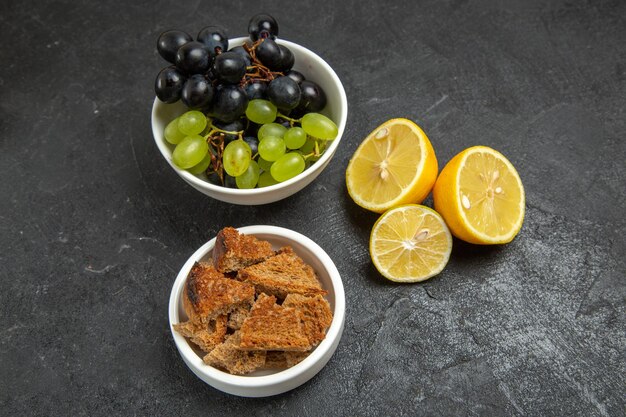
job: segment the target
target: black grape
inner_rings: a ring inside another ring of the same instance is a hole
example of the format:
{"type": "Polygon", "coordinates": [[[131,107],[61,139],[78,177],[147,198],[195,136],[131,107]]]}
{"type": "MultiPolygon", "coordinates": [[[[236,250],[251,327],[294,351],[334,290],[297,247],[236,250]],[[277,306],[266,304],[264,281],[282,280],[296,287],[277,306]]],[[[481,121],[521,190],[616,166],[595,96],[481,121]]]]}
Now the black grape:
{"type": "Polygon", "coordinates": [[[256,56],[261,62],[264,65],[271,69],[273,69],[277,66],[281,64],[282,56],[281,50],[278,45],[274,40],[270,39],[266,39],[256,47],[256,56]]]}
{"type": "Polygon", "coordinates": [[[268,38],[275,39],[278,34],[278,25],[275,19],[271,16],[267,14],[259,14],[252,17],[249,22],[248,27],[248,32],[252,41],[256,41],[259,39],[268,38]]]}
{"type": "Polygon", "coordinates": [[[277,117],[274,122],[275,123],[279,124],[288,128],[292,127],[291,126],[291,122],[289,120],[281,118],[282,117],[277,117]]]}
{"type": "Polygon", "coordinates": [[[245,90],[249,100],[258,99],[266,99],[267,97],[266,93],[267,89],[267,84],[264,82],[252,82],[245,86],[245,90]]]}
{"type": "Polygon", "coordinates": [[[252,64],[251,58],[249,54],[243,46],[237,46],[230,49],[230,52],[234,52],[242,56],[243,57],[246,64],[246,66],[251,66],[252,64]]]}
{"type": "Polygon", "coordinates": [[[217,77],[219,81],[226,83],[235,84],[239,82],[246,73],[246,65],[242,56],[235,52],[224,52],[216,57],[213,66],[213,74],[217,77]]]}
{"type": "MultiPolygon", "coordinates": [[[[245,130],[245,123],[242,119],[238,119],[234,121],[229,123],[221,122],[217,120],[213,122],[214,126],[219,129],[230,132],[237,132],[245,130]]],[[[235,134],[225,134],[224,140],[226,144],[233,140],[237,140],[239,136],[235,134]]]]}
{"type": "Polygon", "coordinates": [[[160,34],[157,41],[157,49],[160,55],[167,61],[171,63],[175,63],[176,53],[181,46],[193,40],[193,38],[186,32],[178,30],[168,30],[160,34]]]}
{"type": "Polygon", "coordinates": [[[237,186],[235,177],[233,177],[224,172],[224,186],[228,187],[229,188],[238,188],[237,186]]]}
{"type": "Polygon", "coordinates": [[[186,82],[182,90],[181,99],[186,106],[192,109],[204,109],[208,107],[213,99],[214,91],[212,84],[201,74],[197,74],[190,77],[186,82]]]}
{"type": "Polygon", "coordinates": [[[252,156],[253,156],[258,153],[258,145],[259,141],[256,137],[252,136],[246,136],[242,139],[250,146],[252,156]]]}
{"type": "Polygon", "coordinates": [[[196,41],[191,41],[180,47],[177,52],[175,61],[178,68],[184,73],[189,75],[196,74],[203,74],[208,70],[213,56],[204,44],[196,41]]]}
{"type": "Polygon", "coordinates": [[[212,184],[220,186],[223,186],[222,181],[218,173],[214,171],[207,173],[207,177],[209,182],[212,184]]]}
{"type": "Polygon", "coordinates": [[[271,102],[280,109],[285,110],[290,110],[294,108],[299,104],[301,96],[300,88],[294,80],[286,76],[280,76],[271,81],[268,87],[267,94],[271,102]]]}
{"type": "Polygon", "coordinates": [[[286,76],[292,79],[298,83],[299,85],[303,80],[304,82],[305,78],[303,74],[298,71],[294,70],[290,70],[284,74],[286,75],[286,76]]]}
{"type": "Polygon", "coordinates": [[[248,120],[248,124],[245,130],[244,135],[245,136],[251,136],[258,137],[258,131],[261,125],[255,123],[248,120]]]}
{"type": "Polygon", "coordinates": [[[279,72],[285,72],[291,70],[295,62],[295,58],[292,52],[288,48],[283,45],[278,45],[280,50],[280,58],[278,62],[275,66],[275,70],[279,72]]]}
{"type": "Polygon", "coordinates": [[[218,47],[221,52],[228,51],[228,38],[224,29],[220,27],[216,26],[207,26],[200,31],[197,36],[197,40],[201,42],[206,45],[211,53],[216,55],[218,47]]]}
{"type": "Polygon", "coordinates": [[[212,116],[220,121],[228,123],[236,120],[244,114],[248,103],[248,99],[244,90],[240,87],[236,85],[220,85],[217,90],[213,105],[211,111],[212,116]]]}
{"type": "Polygon", "coordinates": [[[175,66],[169,66],[160,71],[155,80],[155,93],[160,100],[166,103],[173,103],[180,99],[182,90],[185,83],[186,79],[175,66]]]}
{"type": "Polygon", "coordinates": [[[306,80],[300,84],[301,96],[300,101],[295,112],[303,114],[311,112],[319,112],[326,106],[327,98],[325,93],[321,86],[320,86],[314,82],[306,80]]]}

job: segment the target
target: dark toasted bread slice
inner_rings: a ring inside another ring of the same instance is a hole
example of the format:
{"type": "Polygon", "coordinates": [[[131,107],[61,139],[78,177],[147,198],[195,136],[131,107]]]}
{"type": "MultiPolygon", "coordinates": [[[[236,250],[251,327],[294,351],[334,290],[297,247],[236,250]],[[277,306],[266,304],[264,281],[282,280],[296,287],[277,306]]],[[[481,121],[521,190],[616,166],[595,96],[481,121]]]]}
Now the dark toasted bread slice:
{"type": "Polygon", "coordinates": [[[246,317],[248,317],[251,305],[248,304],[238,307],[229,313],[228,318],[228,322],[227,324],[228,328],[235,330],[239,330],[241,327],[246,317]]]}
{"type": "Polygon", "coordinates": [[[215,245],[213,252],[213,263],[218,271],[223,272],[232,272],[263,261],[275,254],[270,243],[266,241],[262,241],[253,236],[241,234],[235,229],[231,227],[226,227],[217,234],[215,245]]]}
{"type": "Polygon", "coordinates": [[[266,355],[265,351],[245,351],[238,348],[241,341],[239,331],[227,337],[226,341],[216,347],[202,359],[206,364],[229,372],[235,375],[241,375],[249,373],[264,366],[266,355]]]}
{"type": "Polygon", "coordinates": [[[227,328],[227,315],[222,315],[207,323],[202,323],[199,321],[189,321],[182,323],[174,324],[174,329],[193,343],[197,345],[200,349],[206,353],[210,352],[218,345],[224,341],[227,328]]]}
{"type": "Polygon", "coordinates": [[[210,265],[196,263],[192,268],[186,282],[183,294],[183,305],[191,321],[206,323],[219,315],[226,314],[243,305],[250,304],[254,301],[255,290],[252,285],[227,278],[210,265]]]}
{"type": "Polygon", "coordinates": [[[244,321],[240,331],[241,335],[241,341],[240,348],[246,350],[272,350],[295,351],[306,351],[310,349],[311,345],[306,335],[299,310],[293,308],[285,307],[276,304],[276,297],[261,294],[252,308],[249,315],[244,321]]]}
{"type": "Polygon", "coordinates": [[[303,360],[310,355],[311,351],[306,351],[302,352],[296,351],[267,351],[265,363],[262,369],[289,368],[299,363],[303,360]]]}
{"type": "MultiPolygon", "coordinates": [[[[286,352],[282,351],[266,351],[266,357],[265,362],[263,368],[266,369],[287,368],[286,352]]],[[[292,353],[301,353],[299,352],[289,352],[292,353]]]]}
{"type": "Polygon", "coordinates": [[[333,315],[327,300],[320,295],[309,297],[297,294],[289,294],[281,305],[284,307],[291,307],[295,308],[301,312],[306,335],[312,346],[316,346],[325,338],[326,332],[332,321],[333,315]]]}
{"type": "Polygon", "coordinates": [[[299,363],[307,357],[308,357],[311,352],[311,351],[302,352],[298,352],[292,351],[294,352],[284,352],[286,367],[291,367],[299,363]]]}
{"type": "Polygon", "coordinates": [[[316,276],[314,270],[295,254],[291,248],[282,248],[276,255],[262,262],[240,270],[237,277],[239,280],[255,285],[257,294],[264,293],[275,296],[280,299],[284,299],[288,294],[292,293],[313,296],[317,294],[324,295],[327,293],[322,287],[316,276]]]}

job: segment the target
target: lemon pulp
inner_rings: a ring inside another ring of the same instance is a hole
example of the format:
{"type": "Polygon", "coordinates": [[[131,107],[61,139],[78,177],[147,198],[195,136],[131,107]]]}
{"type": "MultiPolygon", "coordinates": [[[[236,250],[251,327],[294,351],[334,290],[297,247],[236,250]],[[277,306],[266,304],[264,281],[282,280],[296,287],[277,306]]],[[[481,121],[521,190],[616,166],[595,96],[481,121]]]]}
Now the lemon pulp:
{"type": "Polygon", "coordinates": [[[525,197],[522,182],[514,167],[501,153],[484,146],[476,146],[463,151],[453,158],[444,168],[435,185],[434,194],[435,209],[440,212],[454,235],[461,239],[472,243],[487,244],[509,243],[517,234],[522,226],[525,209],[525,197]]]}
{"type": "Polygon", "coordinates": [[[386,122],[370,133],[355,152],[346,169],[346,183],[349,194],[357,204],[369,210],[381,212],[395,206],[407,203],[419,203],[429,194],[435,182],[438,169],[435,153],[425,133],[412,121],[405,119],[393,119],[386,122]]]}
{"type": "Polygon", "coordinates": [[[392,209],[383,214],[373,227],[370,238],[370,255],[374,264],[381,274],[391,280],[399,282],[416,282],[425,280],[441,272],[448,262],[452,247],[452,237],[441,216],[433,210],[424,206],[409,204],[392,209]]]}

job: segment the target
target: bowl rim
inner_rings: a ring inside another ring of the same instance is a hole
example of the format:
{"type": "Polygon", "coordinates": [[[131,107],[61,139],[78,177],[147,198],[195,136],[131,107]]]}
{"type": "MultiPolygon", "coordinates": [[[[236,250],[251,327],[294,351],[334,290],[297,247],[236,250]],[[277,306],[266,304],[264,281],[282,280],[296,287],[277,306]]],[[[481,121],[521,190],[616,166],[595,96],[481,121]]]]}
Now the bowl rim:
{"type": "MultiPolygon", "coordinates": [[[[296,49],[310,58],[327,71],[334,83],[338,88],[340,97],[339,104],[340,108],[344,109],[337,124],[338,130],[337,136],[317,161],[313,165],[296,176],[286,181],[262,188],[246,189],[236,189],[215,185],[192,174],[188,171],[177,167],[167,155],[170,151],[163,132],[157,132],[155,121],[157,114],[157,108],[168,104],[161,102],[156,96],[153,103],[151,114],[151,122],[153,137],[163,157],[174,170],[185,180],[193,185],[227,195],[247,196],[260,195],[287,188],[303,179],[314,171],[316,166],[324,166],[334,154],[344,133],[347,120],[348,108],[347,98],[344,87],[336,73],[328,63],[314,52],[305,47],[290,41],[278,38],[276,42],[292,49],[296,49]]],[[[240,45],[250,38],[246,37],[238,37],[229,40],[229,47],[240,45]]]]}
{"type": "Polygon", "coordinates": [[[322,360],[329,354],[333,353],[333,342],[341,337],[345,318],[345,294],[343,284],[339,273],[334,263],[326,252],[316,243],[309,238],[295,231],[277,226],[263,225],[252,225],[236,228],[239,232],[251,235],[268,234],[294,241],[306,247],[322,264],[328,273],[331,281],[335,299],[333,315],[333,319],[324,339],[304,360],[294,366],[269,375],[255,376],[245,376],[233,375],[205,364],[192,348],[184,337],[174,330],[173,324],[179,323],[180,318],[178,313],[180,296],[187,276],[193,264],[204,256],[214,247],[216,237],[204,244],[191,255],[180,270],[172,287],[168,307],[170,329],[175,343],[181,355],[190,366],[191,370],[221,383],[244,388],[257,388],[273,386],[286,382],[308,372],[317,362],[322,360]]]}

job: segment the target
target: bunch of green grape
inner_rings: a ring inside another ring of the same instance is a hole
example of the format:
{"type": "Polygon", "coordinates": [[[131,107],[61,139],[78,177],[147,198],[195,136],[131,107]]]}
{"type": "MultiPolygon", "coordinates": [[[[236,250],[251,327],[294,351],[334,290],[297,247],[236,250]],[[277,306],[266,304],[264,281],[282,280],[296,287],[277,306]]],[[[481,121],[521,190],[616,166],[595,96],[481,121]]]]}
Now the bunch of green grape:
{"type": "Polygon", "coordinates": [[[323,154],[328,142],[334,140],[338,133],[338,128],[332,120],[319,113],[307,113],[299,119],[293,119],[281,114],[271,101],[262,99],[253,99],[248,104],[244,120],[247,125],[240,130],[234,131],[215,126],[210,118],[196,110],[188,111],[172,121],[166,126],[164,134],[167,141],[175,146],[172,155],[172,160],[175,165],[196,175],[205,175],[208,181],[217,185],[247,189],[270,186],[290,179],[300,174],[323,154]]]}

